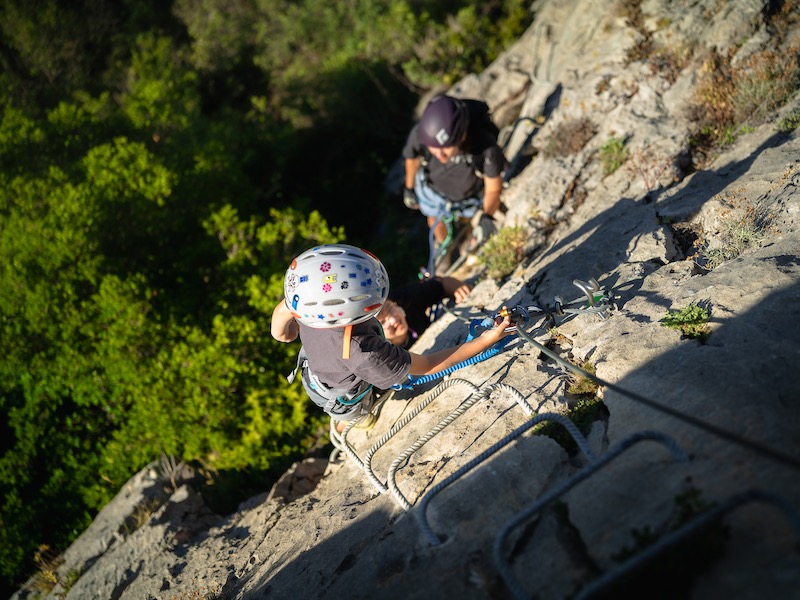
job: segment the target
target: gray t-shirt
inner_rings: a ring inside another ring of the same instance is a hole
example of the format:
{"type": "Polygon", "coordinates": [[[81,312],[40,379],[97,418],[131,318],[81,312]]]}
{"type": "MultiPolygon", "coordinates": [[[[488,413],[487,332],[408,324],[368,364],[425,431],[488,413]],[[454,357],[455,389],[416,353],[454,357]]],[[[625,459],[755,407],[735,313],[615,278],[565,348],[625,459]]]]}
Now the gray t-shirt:
{"type": "Polygon", "coordinates": [[[381,327],[377,319],[373,318],[353,326],[350,345],[350,359],[342,359],[345,328],[340,327],[324,329],[312,328],[300,323],[300,338],[308,358],[310,370],[325,384],[332,388],[350,390],[356,387],[361,381],[365,381],[380,389],[387,389],[395,384],[403,382],[409,372],[411,364],[411,357],[408,351],[391,343],[383,337],[381,327]]]}

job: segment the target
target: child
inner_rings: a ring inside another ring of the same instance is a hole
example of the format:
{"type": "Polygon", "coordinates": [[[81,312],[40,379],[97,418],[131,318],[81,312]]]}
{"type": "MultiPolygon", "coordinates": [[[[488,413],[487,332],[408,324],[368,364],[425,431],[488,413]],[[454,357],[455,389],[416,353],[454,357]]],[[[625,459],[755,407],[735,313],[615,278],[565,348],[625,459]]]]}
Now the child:
{"type": "MultiPolygon", "coordinates": [[[[412,353],[386,340],[376,316],[388,298],[389,279],[383,264],[370,253],[347,244],[332,244],[309,249],[292,261],[284,280],[284,296],[272,313],[271,332],[276,341],[291,342],[299,336],[303,344],[298,360],[304,386],[311,399],[336,421],[347,421],[359,418],[368,412],[373,402],[373,388],[386,389],[404,380],[408,374],[422,375],[440,371],[483,352],[508,335],[505,329],[511,325],[508,317],[476,338],[459,346],[448,348],[426,355],[412,353]]],[[[293,381],[296,371],[288,380],[293,381]]]]}
{"type": "Polygon", "coordinates": [[[377,317],[382,326],[385,337],[393,343],[409,349],[420,335],[428,328],[432,321],[431,309],[446,298],[450,298],[456,303],[462,302],[471,291],[471,286],[453,277],[434,277],[406,285],[391,291],[387,300],[377,317]]]}

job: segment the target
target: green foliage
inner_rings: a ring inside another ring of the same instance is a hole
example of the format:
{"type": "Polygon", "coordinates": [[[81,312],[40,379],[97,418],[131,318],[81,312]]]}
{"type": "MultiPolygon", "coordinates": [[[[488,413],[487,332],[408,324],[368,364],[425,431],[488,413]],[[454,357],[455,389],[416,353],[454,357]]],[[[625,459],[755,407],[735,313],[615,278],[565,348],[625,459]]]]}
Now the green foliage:
{"type": "Polygon", "coordinates": [[[413,55],[403,62],[403,69],[407,76],[418,85],[429,87],[443,84],[449,86],[468,73],[482,71],[500,53],[526,29],[532,17],[525,2],[518,0],[501,1],[468,4],[442,22],[432,19],[425,24],[423,35],[416,38],[424,41],[413,50],[413,55]]]}
{"type": "Polygon", "coordinates": [[[235,69],[248,55],[248,50],[254,43],[257,20],[252,17],[251,3],[244,0],[235,0],[223,3],[216,0],[176,0],[173,4],[173,12],[185,25],[191,40],[191,62],[198,71],[217,71],[235,69]]]}
{"type": "Polygon", "coordinates": [[[600,157],[604,175],[607,176],[613,173],[624,164],[628,157],[628,151],[626,147],[626,142],[624,138],[614,137],[609,137],[600,148],[600,157]]]}
{"type": "MultiPolygon", "coordinates": [[[[584,375],[577,375],[571,372],[569,383],[567,387],[567,393],[578,396],[587,396],[590,398],[594,398],[600,386],[595,381],[584,375]]],[[[596,367],[592,362],[588,361],[580,364],[580,368],[592,376],[596,375],[596,367]]]]}
{"type": "Polygon", "coordinates": [[[24,572],[33,572],[38,546],[66,548],[133,473],[165,453],[199,468],[210,482],[237,481],[219,494],[219,506],[229,508],[241,500],[228,492],[254,481],[266,488],[281,468],[318,442],[323,416],[311,407],[300,385],[287,386],[284,378],[293,366],[297,345],[276,343],[269,334],[269,315],[282,294],[282,276],[291,258],[311,245],[346,240],[378,251],[386,263],[406,266],[410,245],[396,242],[413,229],[390,204],[376,213],[382,183],[407,133],[419,86],[451,81],[494,60],[529,24],[532,14],[521,0],[443,3],[426,0],[349,0],[338,4],[316,0],[219,0],[103,3],[25,2],[11,0],[0,7],[0,30],[4,39],[0,94],[0,373],[0,585],[8,593],[24,572]]]}
{"type": "Polygon", "coordinates": [[[200,99],[196,88],[197,76],[195,72],[189,69],[180,51],[176,50],[171,39],[152,35],[143,35],[138,38],[133,53],[126,84],[127,92],[122,101],[122,108],[136,129],[152,132],[153,140],[158,141],[167,134],[185,129],[197,118],[200,99]]]}
{"type": "MultiPolygon", "coordinates": [[[[579,399],[564,415],[570,419],[584,436],[588,435],[594,422],[607,419],[609,415],[608,409],[600,398],[587,395],[579,399]]],[[[576,441],[562,424],[552,421],[546,421],[532,428],[536,435],[544,435],[554,440],[567,451],[570,456],[577,456],[579,448],[576,441]]]]}
{"type": "Polygon", "coordinates": [[[800,126],[800,111],[796,111],[792,113],[781,119],[776,127],[777,130],[781,132],[787,133],[792,131],[800,126]]]}
{"type": "Polygon", "coordinates": [[[664,327],[680,330],[684,337],[704,341],[710,334],[710,328],[708,324],[709,314],[708,310],[695,304],[691,304],[684,308],[679,310],[668,310],[666,314],[660,321],[664,327]]]}
{"type": "Polygon", "coordinates": [[[499,280],[509,275],[524,258],[526,237],[524,229],[518,226],[503,227],[483,245],[478,257],[480,263],[485,266],[488,277],[499,280]]]}
{"type": "Polygon", "coordinates": [[[533,18],[523,0],[494,0],[488,3],[463,1],[446,5],[424,0],[350,0],[332,3],[321,0],[290,2],[286,0],[264,0],[259,3],[255,36],[254,63],[273,75],[280,87],[287,92],[309,83],[311,77],[344,69],[354,63],[386,62],[402,70],[403,78],[418,87],[426,88],[443,84],[448,85],[470,72],[480,71],[521,34],[533,18]]]}

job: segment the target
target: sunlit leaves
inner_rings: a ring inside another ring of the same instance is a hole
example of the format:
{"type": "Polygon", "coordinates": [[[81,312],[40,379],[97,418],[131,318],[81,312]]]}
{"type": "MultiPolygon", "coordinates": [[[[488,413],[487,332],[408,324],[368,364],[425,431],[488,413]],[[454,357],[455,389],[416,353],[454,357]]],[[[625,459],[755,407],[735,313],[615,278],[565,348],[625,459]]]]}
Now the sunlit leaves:
{"type": "Polygon", "coordinates": [[[175,178],[141,143],[132,142],[124,138],[116,138],[111,142],[92,148],[83,161],[83,165],[86,170],[86,178],[92,192],[96,193],[109,202],[120,203],[138,197],[162,206],[170,194],[175,178]]]}
{"type": "Polygon", "coordinates": [[[157,142],[170,133],[184,129],[198,116],[200,96],[196,88],[197,75],[185,62],[180,51],[176,48],[170,38],[144,34],[138,38],[128,75],[127,92],[121,101],[123,110],[131,120],[134,126],[151,132],[153,140],[157,142]]]}

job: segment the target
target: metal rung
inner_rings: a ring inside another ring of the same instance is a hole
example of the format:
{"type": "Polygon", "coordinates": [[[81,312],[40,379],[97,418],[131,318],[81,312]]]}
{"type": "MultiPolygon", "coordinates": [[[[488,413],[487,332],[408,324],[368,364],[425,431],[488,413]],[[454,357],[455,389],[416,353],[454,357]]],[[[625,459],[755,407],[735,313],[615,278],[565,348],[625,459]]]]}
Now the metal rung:
{"type": "Polygon", "coordinates": [[[580,482],[584,480],[609,463],[634,445],[642,441],[649,440],[658,442],[666,446],[678,460],[685,462],[689,460],[687,455],[672,438],[659,432],[649,431],[642,431],[623,439],[620,443],[569,478],[561,482],[554,488],[529,505],[507,522],[496,537],[493,551],[495,564],[501,576],[516,598],[521,599],[528,599],[527,595],[514,575],[510,565],[505,558],[503,549],[506,539],[512,530],[527,521],[534,515],[553,502],[580,482]]]}
{"type": "Polygon", "coordinates": [[[412,505],[402,493],[397,486],[395,479],[396,472],[405,461],[438,433],[460,416],[470,407],[481,400],[487,399],[494,390],[503,390],[512,394],[518,403],[528,415],[534,414],[534,410],[516,389],[506,384],[496,382],[474,393],[465,400],[451,413],[441,421],[430,431],[421,437],[405,451],[397,457],[389,467],[388,478],[388,488],[397,501],[405,510],[409,510],[412,505]]]}
{"type": "Polygon", "coordinates": [[[594,460],[594,456],[585,438],[580,432],[575,424],[565,416],[555,413],[541,413],[515,430],[463,466],[443,481],[435,486],[423,497],[416,514],[423,533],[431,545],[438,545],[442,542],[429,525],[427,519],[427,508],[434,496],[461,477],[536,425],[545,421],[553,421],[564,426],[575,441],[582,452],[590,461],[594,460]]]}

